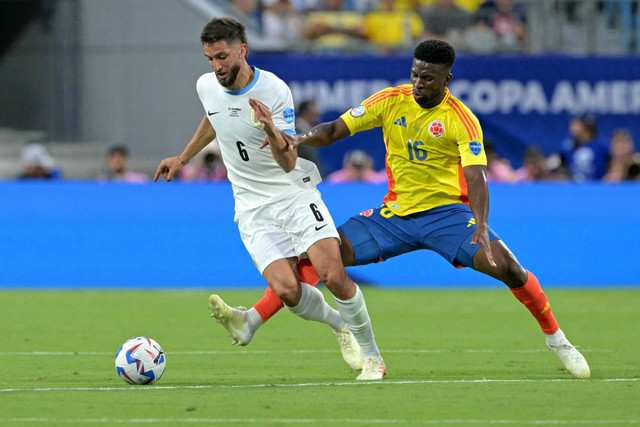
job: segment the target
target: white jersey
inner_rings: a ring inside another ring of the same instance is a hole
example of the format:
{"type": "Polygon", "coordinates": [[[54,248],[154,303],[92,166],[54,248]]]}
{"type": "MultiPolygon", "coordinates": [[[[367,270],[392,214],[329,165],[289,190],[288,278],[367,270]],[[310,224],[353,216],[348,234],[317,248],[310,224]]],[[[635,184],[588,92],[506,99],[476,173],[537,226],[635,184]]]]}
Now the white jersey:
{"type": "Polygon", "coordinates": [[[267,105],[271,112],[274,124],[277,129],[290,134],[295,134],[295,118],[293,101],[290,89],[285,83],[272,73],[253,67],[255,74],[253,81],[245,88],[235,91],[230,91],[220,85],[214,73],[209,73],[200,77],[197,82],[197,91],[208,118],[216,133],[222,156],[234,194],[236,212],[246,211],[286,197],[303,188],[314,188],[321,180],[316,164],[298,157],[295,169],[286,174],[273,158],[269,147],[258,149],[265,139],[266,134],[249,103],[250,96],[267,105]]]}

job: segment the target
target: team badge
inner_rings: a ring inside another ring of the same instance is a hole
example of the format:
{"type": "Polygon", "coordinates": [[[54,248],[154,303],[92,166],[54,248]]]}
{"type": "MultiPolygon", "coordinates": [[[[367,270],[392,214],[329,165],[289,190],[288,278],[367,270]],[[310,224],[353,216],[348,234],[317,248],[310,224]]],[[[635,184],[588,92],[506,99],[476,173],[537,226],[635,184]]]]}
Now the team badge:
{"type": "Polygon", "coordinates": [[[250,108],[250,122],[252,126],[256,127],[260,127],[262,125],[256,116],[256,113],[254,109],[252,108],[250,108]]]}
{"type": "Polygon", "coordinates": [[[476,156],[478,156],[482,151],[482,145],[477,141],[473,141],[469,143],[469,148],[472,153],[476,156]]]}
{"type": "Polygon", "coordinates": [[[358,118],[364,115],[366,111],[365,107],[363,105],[359,105],[359,106],[352,108],[350,112],[351,116],[355,118],[358,118]]]}
{"type": "Polygon", "coordinates": [[[361,216],[370,217],[372,214],[374,210],[372,209],[370,209],[360,213],[361,216]]]}
{"type": "Polygon", "coordinates": [[[289,124],[293,123],[293,122],[295,118],[295,113],[293,109],[286,109],[283,114],[284,116],[285,121],[289,124]]]}
{"type": "Polygon", "coordinates": [[[438,120],[436,120],[431,122],[428,126],[429,133],[433,136],[437,138],[443,136],[445,132],[445,128],[443,123],[438,120]]]}

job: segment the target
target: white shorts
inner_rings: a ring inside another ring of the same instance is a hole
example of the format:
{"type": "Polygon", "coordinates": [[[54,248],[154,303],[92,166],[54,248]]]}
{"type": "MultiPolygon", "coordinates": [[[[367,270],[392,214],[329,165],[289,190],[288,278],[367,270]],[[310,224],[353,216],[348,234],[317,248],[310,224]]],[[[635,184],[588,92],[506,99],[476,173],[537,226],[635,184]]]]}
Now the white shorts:
{"type": "Polygon", "coordinates": [[[316,188],[304,190],[284,199],[251,210],[236,213],[236,221],[244,244],[261,274],[268,265],[277,260],[292,257],[305,258],[308,248],[321,239],[330,238],[335,238],[339,240],[338,232],[326,206],[322,200],[320,192],[316,188]]]}

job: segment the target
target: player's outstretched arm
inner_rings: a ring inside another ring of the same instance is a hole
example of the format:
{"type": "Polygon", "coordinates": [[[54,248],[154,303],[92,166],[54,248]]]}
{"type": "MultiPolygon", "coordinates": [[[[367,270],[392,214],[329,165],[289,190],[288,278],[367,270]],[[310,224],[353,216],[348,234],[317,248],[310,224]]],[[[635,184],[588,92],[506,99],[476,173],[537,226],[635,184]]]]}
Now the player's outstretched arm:
{"type": "Polygon", "coordinates": [[[211,124],[205,115],[191,140],[185,148],[182,154],[174,157],[166,158],[161,162],[154,177],[154,183],[158,180],[161,174],[169,183],[176,175],[194,156],[215,139],[216,134],[211,124]]]}
{"type": "Polygon", "coordinates": [[[490,246],[488,222],[489,202],[489,196],[486,175],[486,166],[476,165],[463,167],[463,171],[467,184],[470,207],[476,221],[477,230],[473,232],[471,243],[473,245],[480,243],[490,265],[496,267],[490,246]]]}
{"type": "Polygon", "coordinates": [[[268,106],[262,102],[254,98],[250,98],[249,103],[256,113],[256,117],[260,122],[267,136],[265,141],[260,148],[269,145],[274,158],[279,165],[285,172],[289,172],[295,168],[297,157],[297,151],[289,150],[289,144],[285,138],[286,134],[278,130],[273,122],[270,110],[268,106]]]}
{"type": "Polygon", "coordinates": [[[350,135],[350,131],[346,124],[342,118],[339,118],[333,121],[322,123],[303,133],[295,136],[289,139],[290,150],[293,149],[300,145],[304,145],[318,147],[327,146],[350,135]]]}

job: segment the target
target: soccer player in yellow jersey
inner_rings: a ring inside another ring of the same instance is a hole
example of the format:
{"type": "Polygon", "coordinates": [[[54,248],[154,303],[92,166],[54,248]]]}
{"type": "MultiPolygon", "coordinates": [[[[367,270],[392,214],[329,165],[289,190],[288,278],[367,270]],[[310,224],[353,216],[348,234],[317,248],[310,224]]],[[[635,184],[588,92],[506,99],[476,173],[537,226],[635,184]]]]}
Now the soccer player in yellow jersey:
{"type": "MultiPolygon", "coordinates": [[[[376,262],[419,249],[429,249],[438,253],[454,266],[472,268],[504,282],[536,319],[545,335],[548,347],[559,357],[569,372],[578,378],[590,378],[590,369],[582,354],[569,342],[555,320],[546,297],[533,273],[523,268],[501,239],[488,225],[489,197],[486,176],[486,159],[481,128],[475,115],[461,102],[450,94],[447,86],[452,79],[451,69],[455,60],[455,52],[448,43],[437,40],[427,40],[416,46],[411,72],[411,84],[385,89],[373,95],[334,121],[320,124],[299,136],[285,136],[291,150],[300,145],[326,146],[357,132],[382,126],[387,155],[388,192],[381,207],[371,209],[353,217],[339,227],[342,259],[345,266],[362,265],[376,262]]],[[[265,321],[279,310],[281,305],[267,289],[264,297],[253,307],[265,321]]],[[[242,317],[247,312],[229,308],[230,317],[242,317]]]]}

